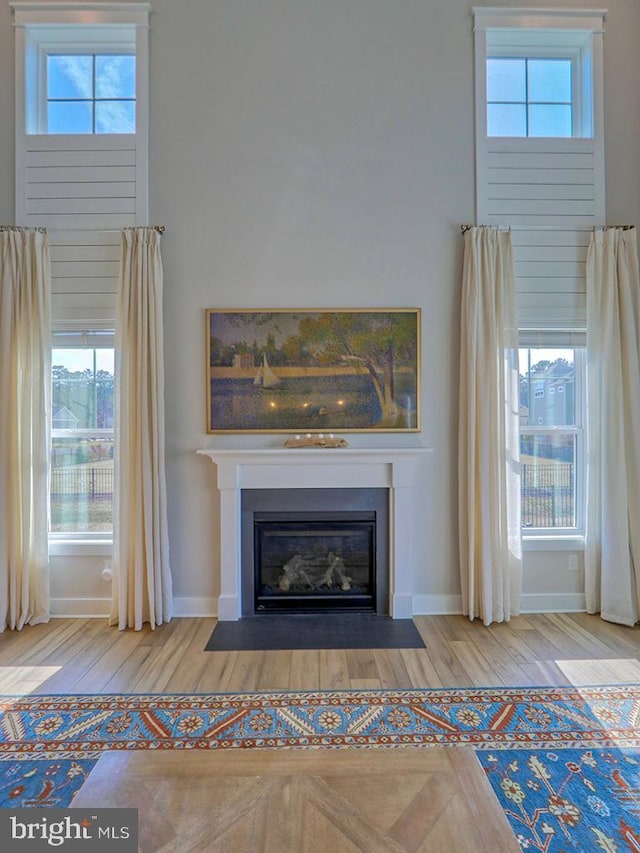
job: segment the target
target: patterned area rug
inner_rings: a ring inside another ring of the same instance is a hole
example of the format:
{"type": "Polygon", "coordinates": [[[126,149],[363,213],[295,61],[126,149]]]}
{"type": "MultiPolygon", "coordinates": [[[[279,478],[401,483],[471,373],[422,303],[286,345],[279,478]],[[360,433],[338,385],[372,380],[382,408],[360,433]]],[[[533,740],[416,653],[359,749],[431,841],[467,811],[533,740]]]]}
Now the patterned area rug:
{"type": "Polygon", "coordinates": [[[640,851],[640,750],[567,750],[535,752],[518,750],[484,752],[478,756],[522,849],[555,853],[568,850],[640,851]]]}
{"type": "Polygon", "coordinates": [[[594,687],[504,688],[193,695],[103,695],[0,697],[0,807],[67,805],[104,750],[175,749],[212,749],[473,746],[523,848],[553,853],[565,850],[640,850],[638,756],[640,752],[640,685],[594,687]]]}

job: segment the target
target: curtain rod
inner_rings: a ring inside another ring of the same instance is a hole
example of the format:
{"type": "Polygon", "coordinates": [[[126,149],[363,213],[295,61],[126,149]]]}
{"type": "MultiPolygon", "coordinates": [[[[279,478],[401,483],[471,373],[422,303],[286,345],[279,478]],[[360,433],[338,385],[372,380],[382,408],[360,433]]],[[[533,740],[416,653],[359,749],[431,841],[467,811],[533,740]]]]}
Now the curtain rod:
{"type": "Polygon", "coordinates": [[[460,229],[462,235],[472,228],[477,227],[494,227],[506,231],[529,231],[542,230],[565,231],[582,231],[593,232],[599,229],[605,230],[614,229],[629,230],[635,227],[634,225],[607,225],[589,226],[549,225],[524,225],[516,226],[494,225],[481,225],[461,224],[460,229]]]}
{"type": "Polygon", "coordinates": [[[11,225],[0,225],[0,232],[7,232],[11,231],[22,232],[34,231],[40,233],[46,234],[48,230],[44,227],[35,227],[11,225]]]}
{"type": "MultiPolygon", "coordinates": [[[[161,234],[165,234],[165,226],[161,225],[156,225],[152,226],[128,226],[123,229],[86,228],[52,228],[51,232],[60,231],[76,231],[85,232],[87,231],[109,233],[119,233],[123,230],[134,230],[138,227],[148,227],[161,234]]],[[[26,232],[32,230],[41,233],[47,233],[47,228],[38,226],[33,227],[29,226],[7,225],[0,225],[0,232],[11,231],[26,232]]]]}
{"type": "MultiPolygon", "coordinates": [[[[135,230],[139,227],[147,227],[161,234],[165,234],[165,226],[161,225],[154,225],[150,226],[126,226],[122,229],[90,229],[93,230],[113,231],[126,230],[135,230]]],[[[66,230],[65,228],[60,230],[66,230]]]]}

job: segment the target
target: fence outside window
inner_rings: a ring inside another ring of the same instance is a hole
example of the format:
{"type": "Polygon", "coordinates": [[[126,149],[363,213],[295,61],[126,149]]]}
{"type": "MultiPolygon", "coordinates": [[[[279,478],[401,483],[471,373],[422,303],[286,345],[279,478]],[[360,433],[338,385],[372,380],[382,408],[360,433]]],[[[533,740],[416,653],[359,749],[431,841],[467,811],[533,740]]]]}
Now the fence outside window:
{"type": "MultiPolygon", "coordinates": [[[[554,528],[575,526],[575,466],[570,463],[557,463],[544,465],[523,463],[521,467],[522,528],[554,528]]],[[[114,472],[112,467],[68,466],[51,469],[51,492],[52,510],[58,504],[77,503],[113,502],[114,472]]]]}
{"type": "Polygon", "coordinates": [[[522,528],[560,528],[576,526],[575,505],[575,467],[572,463],[536,464],[522,463],[521,471],[522,528]]]}

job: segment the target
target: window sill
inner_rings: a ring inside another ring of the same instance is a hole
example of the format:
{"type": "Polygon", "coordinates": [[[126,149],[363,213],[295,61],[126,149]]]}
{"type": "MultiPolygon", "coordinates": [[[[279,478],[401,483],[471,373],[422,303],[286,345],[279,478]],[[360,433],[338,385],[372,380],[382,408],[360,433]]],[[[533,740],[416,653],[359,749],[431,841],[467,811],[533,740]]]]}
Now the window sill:
{"type": "Polygon", "coordinates": [[[112,555],[113,547],[113,543],[112,539],[97,540],[59,539],[49,540],[49,556],[96,556],[100,557],[112,555]]]}
{"type": "Polygon", "coordinates": [[[551,535],[543,536],[525,536],[522,537],[522,545],[523,551],[583,551],[585,547],[585,540],[583,535],[563,535],[555,536],[551,535]]]}

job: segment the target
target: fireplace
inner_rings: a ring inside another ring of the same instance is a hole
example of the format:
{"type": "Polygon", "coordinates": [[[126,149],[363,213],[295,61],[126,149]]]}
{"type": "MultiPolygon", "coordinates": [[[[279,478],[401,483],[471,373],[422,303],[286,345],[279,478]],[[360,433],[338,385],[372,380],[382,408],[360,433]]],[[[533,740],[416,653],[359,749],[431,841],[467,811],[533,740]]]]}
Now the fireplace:
{"type": "MultiPolygon", "coordinates": [[[[316,490],[351,493],[354,485],[382,493],[386,522],[376,524],[376,613],[387,613],[394,618],[410,618],[415,611],[415,580],[418,575],[414,541],[416,520],[423,517],[424,508],[417,500],[417,485],[424,478],[423,461],[433,448],[423,447],[386,448],[382,447],[310,448],[202,448],[198,453],[208,458],[215,466],[218,498],[218,554],[216,560],[218,592],[214,610],[220,621],[234,621],[253,612],[253,519],[247,522],[245,505],[250,492],[265,492],[270,495],[267,505],[258,506],[255,511],[279,511],[280,507],[272,503],[276,491],[312,492],[316,490]],[[386,542],[380,545],[381,530],[385,530],[386,542]],[[246,567],[251,560],[250,572],[246,567]]],[[[304,506],[305,511],[330,511],[333,507],[325,505],[317,507],[304,506]]],[[[302,508],[294,504],[284,507],[284,511],[294,511],[302,508]]],[[[419,561],[423,571],[424,556],[419,561]]]]}
{"type": "Polygon", "coordinates": [[[388,612],[388,495],[386,489],[355,489],[311,489],[243,490],[241,520],[242,554],[242,614],[252,615],[270,612],[350,611],[388,612]]]}

